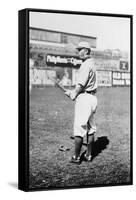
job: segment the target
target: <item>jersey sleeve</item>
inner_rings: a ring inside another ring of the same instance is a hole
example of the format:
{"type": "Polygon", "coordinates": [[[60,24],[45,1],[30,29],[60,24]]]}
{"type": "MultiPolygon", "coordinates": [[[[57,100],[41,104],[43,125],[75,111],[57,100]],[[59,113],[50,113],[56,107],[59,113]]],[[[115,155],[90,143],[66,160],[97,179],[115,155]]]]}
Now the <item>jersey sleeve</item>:
{"type": "Polygon", "coordinates": [[[83,86],[84,87],[87,83],[89,79],[89,74],[91,70],[92,66],[92,63],[89,61],[87,60],[83,63],[82,64],[79,70],[78,83],[79,84],[83,86]]]}

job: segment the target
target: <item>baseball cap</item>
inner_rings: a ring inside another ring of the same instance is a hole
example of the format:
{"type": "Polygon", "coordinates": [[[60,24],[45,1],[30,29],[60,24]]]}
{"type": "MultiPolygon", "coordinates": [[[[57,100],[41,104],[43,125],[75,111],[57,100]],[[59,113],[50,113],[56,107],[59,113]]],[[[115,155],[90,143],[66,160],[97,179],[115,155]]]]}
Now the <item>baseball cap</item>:
{"type": "Polygon", "coordinates": [[[76,48],[77,49],[82,49],[83,48],[90,49],[90,46],[88,42],[80,42],[76,48]]]}

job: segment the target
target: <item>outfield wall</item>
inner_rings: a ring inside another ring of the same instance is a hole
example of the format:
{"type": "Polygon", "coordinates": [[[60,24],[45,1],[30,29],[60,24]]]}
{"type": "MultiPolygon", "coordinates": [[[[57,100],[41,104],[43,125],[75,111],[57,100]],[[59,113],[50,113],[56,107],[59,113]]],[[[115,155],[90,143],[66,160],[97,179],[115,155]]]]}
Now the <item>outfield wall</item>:
{"type": "MultiPolygon", "coordinates": [[[[51,85],[53,86],[55,85],[53,81],[51,81],[49,77],[50,77],[57,80],[58,81],[64,86],[73,86],[76,84],[78,77],[78,69],[70,68],[64,68],[56,67],[54,68],[49,68],[43,69],[39,68],[34,68],[30,69],[30,81],[32,85],[36,86],[40,85],[41,86],[51,85]]],[[[104,70],[97,70],[97,82],[99,87],[105,87],[124,86],[130,86],[130,72],[109,71],[104,70]]]]}
{"type": "MultiPolygon", "coordinates": [[[[30,83],[36,86],[39,85],[39,86],[54,85],[53,81],[52,81],[48,78],[51,77],[56,80],[60,82],[63,86],[73,86],[76,84],[78,77],[78,73],[81,63],[82,65],[83,60],[79,58],[76,54],[71,55],[58,53],[49,52],[49,50],[45,52],[42,52],[40,48],[38,47],[32,55],[30,53],[30,65],[29,63],[30,73],[30,83]],[[31,63],[32,59],[34,63],[31,63]]],[[[120,57],[108,55],[105,51],[101,52],[94,51],[91,56],[94,62],[95,68],[96,66],[97,74],[98,86],[102,87],[123,86],[130,86],[130,68],[129,61],[120,57]]]]}

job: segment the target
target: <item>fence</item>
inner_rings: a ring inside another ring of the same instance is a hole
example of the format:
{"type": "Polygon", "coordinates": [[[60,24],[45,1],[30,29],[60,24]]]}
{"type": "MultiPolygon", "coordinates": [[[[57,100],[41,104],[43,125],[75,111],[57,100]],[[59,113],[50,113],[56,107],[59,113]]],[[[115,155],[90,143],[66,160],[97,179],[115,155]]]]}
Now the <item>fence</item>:
{"type": "MultiPolygon", "coordinates": [[[[34,68],[30,69],[30,83],[35,86],[47,86],[51,85],[53,86],[55,85],[53,81],[48,77],[50,77],[54,79],[59,80],[62,85],[65,86],[73,86],[76,84],[78,76],[78,69],[70,68],[55,67],[53,68],[34,68]]],[[[98,86],[103,87],[126,86],[130,86],[130,72],[124,72],[105,70],[97,70],[97,80],[98,86]]]]}

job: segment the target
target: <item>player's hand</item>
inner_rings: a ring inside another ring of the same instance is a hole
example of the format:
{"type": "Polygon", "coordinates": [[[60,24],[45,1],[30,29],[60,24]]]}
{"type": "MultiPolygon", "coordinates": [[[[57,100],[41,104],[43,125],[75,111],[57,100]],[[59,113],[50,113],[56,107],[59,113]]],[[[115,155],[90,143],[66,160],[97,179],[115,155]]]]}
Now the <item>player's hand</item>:
{"type": "Polygon", "coordinates": [[[65,90],[65,96],[66,94],[69,98],[70,96],[71,90],[67,90],[66,92],[65,90]]]}
{"type": "Polygon", "coordinates": [[[70,98],[74,101],[76,99],[77,95],[75,90],[72,90],[70,94],[70,98]]]}
{"type": "Polygon", "coordinates": [[[65,93],[67,96],[71,98],[72,101],[73,99],[73,102],[76,98],[76,94],[75,90],[67,90],[65,93]]]}

